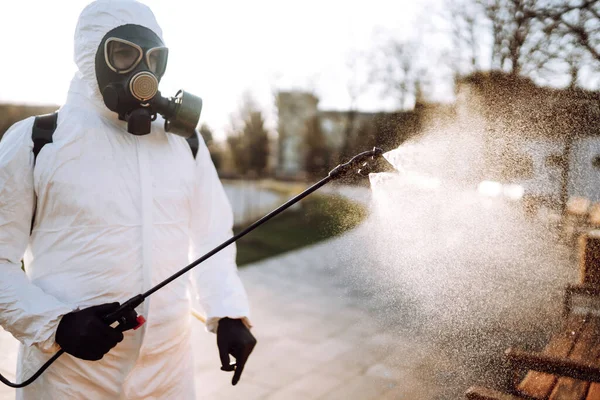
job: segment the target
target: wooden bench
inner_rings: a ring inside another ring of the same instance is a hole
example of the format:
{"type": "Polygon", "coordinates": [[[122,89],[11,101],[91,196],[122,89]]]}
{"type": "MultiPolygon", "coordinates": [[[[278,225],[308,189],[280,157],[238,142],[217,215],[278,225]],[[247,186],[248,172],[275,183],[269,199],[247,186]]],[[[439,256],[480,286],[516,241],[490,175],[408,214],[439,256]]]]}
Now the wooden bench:
{"type": "Polygon", "coordinates": [[[506,359],[515,374],[515,385],[511,393],[504,393],[496,390],[480,387],[471,387],[466,394],[466,398],[470,400],[536,399],[565,400],[585,400],[600,399],[600,317],[589,314],[585,316],[578,316],[570,315],[566,320],[562,330],[551,339],[542,352],[531,352],[510,348],[505,353],[506,359]],[[522,371],[527,371],[523,377],[522,371]]]}
{"type": "Polygon", "coordinates": [[[579,239],[580,284],[566,286],[563,306],[565,318],[562,329],[552,338],[541,352],[529,352],[513,348],[506,350],[505,357],[509,366],[515,374],[514,383],[509,393],[482,387],[471,387],[466,393],[466,398],[470,400],[548,399],[553,400],[600,400],[600,230],[588,230],[579,239]]]}
{"type": "Polygon", "coordinates": [[[513,389],[507,393],[483,387],[473,386],[466,393],[466,398],[470,400],[548,399],[553,400],[600,400],[600,308],[594,312],[589,308],[575,306],[574,299],[578,297],[590,300],[600,300],[600,289],[597,285],[580,284],[566,286],[564,300],[564,311],[565,317],[562,329],[554,335],[541,352],[529,352],[510,347],[505,353],[505,358],[509,367],[515,373],[513,389]],[[573,314],[575,307],[577,311],[586,310],[585,314],[573,314]]]}

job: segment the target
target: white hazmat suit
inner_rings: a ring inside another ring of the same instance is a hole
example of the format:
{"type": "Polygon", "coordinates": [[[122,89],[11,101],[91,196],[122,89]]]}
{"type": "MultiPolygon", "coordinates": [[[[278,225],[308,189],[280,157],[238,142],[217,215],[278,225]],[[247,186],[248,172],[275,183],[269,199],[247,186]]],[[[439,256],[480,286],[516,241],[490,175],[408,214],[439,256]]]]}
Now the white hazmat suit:
{"type": "MultiPolygon", "coordinates": [[[[31,137],[33,118],[18,122],[7,131],[0,144],[0,324],[21,342],[17,382],[28,378],[59,349],[53,339],[61,317],[78,308],[125,300],[150,288],[231,236],[232,211],[203,140],[195,160],[184,138],[164,132],[162,118],[153,123],[151,134],[136,137],[126,132],[126,124],[104,106],[95,76],[95,54],[104,35],[117,26],[133,23],[148,28],[162,38],[162,32],[149,8],[135,1],[98,1],[87,6],[80,16],[75,34],[75,61],[79,69],[72,81],[66,103],[60,110],[53,142],[44,146],[34,166],[31,137]],[[21,269],[20,260],[25,252],[26,275],[21,269]],[[35,225],[29,234],[35,208],[35,225]]],[[[194,399],[193,361],[191,351],[190,314],[190,289],[194,286],[208,319],[208,329],[214,332],[220,317],[241,318],[249,325],[247,296],[237,273],[234,246],[230,246],[150,297],[136,310],[148,320],[140,330],[124,332],[125,339],[99,361],[85,361],[64,353],[33,385],[17,390],[17,399],[148,399],[153,398],[194,399]]]]}

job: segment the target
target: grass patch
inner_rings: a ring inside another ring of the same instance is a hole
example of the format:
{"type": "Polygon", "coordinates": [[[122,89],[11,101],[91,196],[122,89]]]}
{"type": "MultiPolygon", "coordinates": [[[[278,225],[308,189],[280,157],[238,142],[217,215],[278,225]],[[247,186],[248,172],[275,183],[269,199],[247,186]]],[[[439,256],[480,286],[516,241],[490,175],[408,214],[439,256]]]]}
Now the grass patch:
{"type": "MultiPolygon", "coordinates": [[[[237,264],[241,266],[306,246],[337,235],[358,225],[367,215],[366,208],[341,196],[316,194],[301,201],[301,209],[287,210],[250,233],[237,242],[237,264]]],[[[234,227],[234,233],[240,232],[245,226],[234,227]]]]}

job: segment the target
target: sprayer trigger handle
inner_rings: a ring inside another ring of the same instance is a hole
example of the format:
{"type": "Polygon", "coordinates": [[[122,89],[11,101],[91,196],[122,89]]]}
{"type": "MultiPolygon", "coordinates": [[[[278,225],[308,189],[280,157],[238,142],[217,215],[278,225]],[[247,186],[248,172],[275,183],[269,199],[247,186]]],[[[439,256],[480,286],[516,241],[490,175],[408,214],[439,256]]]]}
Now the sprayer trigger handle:
{"type": "Polygon", "coordinates": [[[134,309],[127,307],[118,310],[104,317],[104,321],[110,325],[110,326],[119,331],[122,332],[139,327],[140,323],[138,319],[138,315],[134,309]]]}
{"type": "Polygon", "coordinates": [[[141,315],[138,315],[136,319],[137,324],[133,329],[133,330],[137,330],[138,329],[146,322],[145,318],[141,315]]]}

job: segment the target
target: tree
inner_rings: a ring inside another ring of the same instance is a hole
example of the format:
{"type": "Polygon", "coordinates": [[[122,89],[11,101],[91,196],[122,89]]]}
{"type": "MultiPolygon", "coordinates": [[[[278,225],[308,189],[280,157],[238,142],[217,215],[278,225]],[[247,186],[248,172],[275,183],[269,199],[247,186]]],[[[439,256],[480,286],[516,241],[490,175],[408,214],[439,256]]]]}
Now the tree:
{"type": "Polygon", "coordinates": [[[417,46],[410,42],[400,41],[393,39],[388,39],[386,43],[374,54],[372,58],[371,79],[374,83],[378,83],[382,88],[382,95],[386,97],[390,97],[396,101],[401,109],[409,108],[408,99],[414,94],[415,84],[423,70],[418,68],[415,60],[417,56],[417,46]]]}
{"type": "Polygon", "coordinates": [[[585,65],[597,69],[600,65],[600,0],[562,0],[561,2],[545,0],[536,11],[536,17],[542,24],[548,42],[558,44],[558,58],[566,68],[570,76],[570,87],[576,87],[580,69],[585,65]]]}
{"type": "Polygon", "coordinates": [[[202,123],[200,127],[199,132],[208,148],[213,142],[213,133],[210,127],[205,123],[202,123]]]}
{"type": "Polygon", "coordinates": [[[264,176],[268,164],[269,150],[269,136],[264,124],[264,119],[261,111],[252,111],[245,121],[243,132],[246,144],[246,151],[248,151],[248,170],[260,176],[264,176]]]}
{"type": "Polygon", "coordinates": [[[227,143],[228,147],[233,159],[233,163],[235,167],[236,172],[240,174],[244,175],[248,173],[248,167],[249,163],[248,158],[248,152],[244,144],[244,139],[240,131],[230,131],[227,137],[227,143]]]}
{"type": "Polygon", "coordinates": [[[536,64],[534,55],[542,45],[543,41],[540,35],[541,31],[536,25],[536,10],[539,0],[477,0],[477,4],[481,6],[492,27],[493,46],[492,51],[492,67],[504,70],[515,76],[520,75],[524,68],[532,63],[536,64]]]}
{"type": "Polygon", "coordinates": [[[342,147],[339,156],[339,161],[343,162],[353,155],[353,139],[358,121],[358,111],[357,104],[358,98],[367,90],[367,83],[359,78],[360,61],[362,61],[364,57],[359,56],[359,54],[354,52],[348,58],[346,63],[350,74],[347,84],[347,90],[350,102],[348,111],[346,114],[343,137],[342,147]]]}
{"type": "Polygon", "coordinates": [[[331,164],[330,156],[331,152],[329,146],[327,145],[326,138],[321,128],[319,119],[315,116],[307,120],[304,140],[305,152],[304,167],[309,177],[316,178],[324,175],[329,171],[331,164]]]}
{"type": "Polygon", "coordinates": [[[248,94],[246,94],[237,115],[232,116],[231,128],[227,136],[227,142],[234,159],[235,166],[238,173],[255,175],[260,177],[266,173],[267,169],[270,150],[269,134],[266,128],[263,116],[252,97],[248,94]]]}
{"type": "Polygon", "coordinates": [[[526,75],[542,80],[547,76],[552,79],[561,74],[569,76],[569,85],[572,89],[577,85],[581,68],[593,64],[595,68],[600,66],[600,0],[452,0],[456,1],[474,1],[489,22],[492,39],[492,68],[507,71],[513,76],[526,75]]]}
{"type": "Polygon", "coordinates": [[[561,3],[553,2],[546,2],[538,11],[538,18],[546,23],[546,31],[570,35],[576,39],[578,45],[586,49],[594,59],[600,61],[600,2],[597,0],[565,0],[561,3]]]}
{"type": "Polygon", "coordinates": [[[205,143],[209,151],[211,158],[216,168],[219,172],[222,166],[223,157],[222,150],[218,143],[214,141],[214,136],[212,131],[210,127],[204,122],[200,127],[199,132],[205,143]]]}
{"type": "Polygon", "coordinates": [[[461,75],[474,72],[478,70],[479,60],[480,33],[482,28],[479,22],[482,12],[480,7],[477,7],[473,0],[447,0],[445,9],[447,13],[446,18],[450,22],[450,27],[449,31],[452,45],[452,51],[450,55],[451,67],[455,75],[455,79],[461,75]]]}

